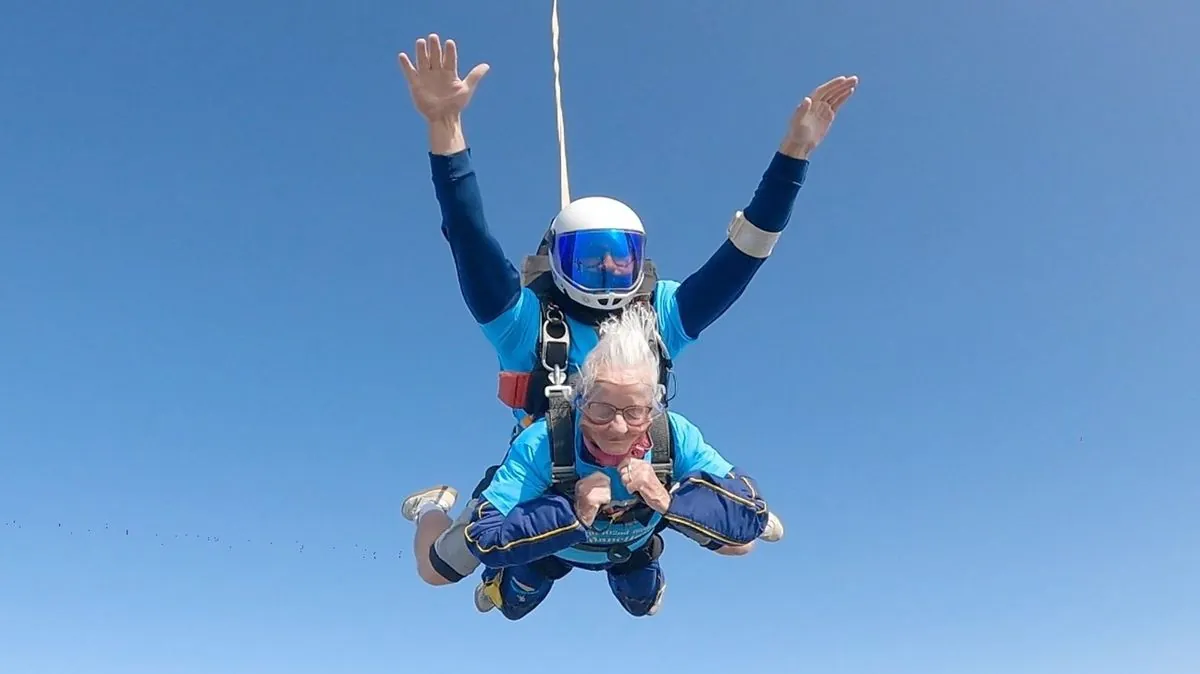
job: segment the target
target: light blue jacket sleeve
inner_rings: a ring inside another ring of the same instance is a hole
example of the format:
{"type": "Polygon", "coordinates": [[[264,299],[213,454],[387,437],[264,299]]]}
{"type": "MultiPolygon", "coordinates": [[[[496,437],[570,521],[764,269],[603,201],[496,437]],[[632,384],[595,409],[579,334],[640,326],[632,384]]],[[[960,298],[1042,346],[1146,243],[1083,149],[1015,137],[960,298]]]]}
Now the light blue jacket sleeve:
{"type": "Polygon", "coordinates": [[[533,360],[541,324],[541,310],[539,301],[533,291],[528,288],[522,288],[514,303],[495,318],[482,326],[482,331],[497,353],[502,370],[526,371],[533,366],[533,360]]]}
{"type": "Polygon", "coordinates": [[[685,331],[680,315],[679,307],[676,297],[680,285],[679,281],[661,280],[656,283],[654,302],[654,306],[658,316],[658,323],[659,331],[671,359],[675,359],[686,347],[694,341],[685,331]]]}
{"type": "Polygon", "coordinates": [[[504,461],[496,471],[489,486],[481,495],[502,515],[506,517],[515,506],[532,500],[545,493],[551,485],[551,465],[549,439],[545,421],[539,421],[525,429],[513,442],[504,461]]]}

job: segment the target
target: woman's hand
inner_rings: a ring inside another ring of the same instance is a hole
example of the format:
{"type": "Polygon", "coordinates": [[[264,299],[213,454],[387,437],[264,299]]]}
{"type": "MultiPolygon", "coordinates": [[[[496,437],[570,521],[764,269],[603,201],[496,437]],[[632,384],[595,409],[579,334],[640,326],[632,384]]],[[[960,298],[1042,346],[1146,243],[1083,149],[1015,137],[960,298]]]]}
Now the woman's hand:
{"type": "Polygon", "coordinates": [[[858,83],[857,76],[840,76],[821,85],[812,91],[796,109],[789,123],[788,131],[779,149],[782,154],[798,159],[807,159],[813,150],[821,143],[831,127],[838,111],[854,92],[858,83]]]}
{"type": "Polygon", "coordinates": [[[627,458],[619,464],[618,468],[622,482],[628,492],[638,494],[651,508],[660,513],[665,513],[670,505],[670,495],[655,473],[652,465],[647,461],[641,459],[627,458]]]}
{"type": "Polygon", "coordinates": [[[612,500],[610,479],[604,472],[596,472],[578,481],[575,487],[575,510],[577,518],[584,526],[589,527],[593,524],[600,508],[612,500]]]}

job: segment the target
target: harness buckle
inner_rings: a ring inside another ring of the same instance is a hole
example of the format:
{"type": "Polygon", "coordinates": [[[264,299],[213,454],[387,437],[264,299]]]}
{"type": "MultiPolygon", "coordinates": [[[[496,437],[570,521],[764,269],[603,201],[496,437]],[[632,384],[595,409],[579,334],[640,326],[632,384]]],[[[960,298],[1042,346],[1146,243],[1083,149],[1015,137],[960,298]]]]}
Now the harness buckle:
{"type": "Polygon", "coordinates": [[[608,561],[613,564],[620,564],[629,561],[632,557],[632,552],[627,545],[619,544],[609,547],[606,553],[608,561]]]}
{"type": "Polygon", "coordinates": [[[564,313],[558,308],[552,305],[547,307],[541,329],[541,342],[540,357],[542,366],[549,372],[553,373],[557,370],[563,370],[565,379],[565,369],[568,362],[570,341],[564,313]]]}
{"type": "Polygon", "coordinates": [[[540,354],[541,364],[548,374],[549,384],[543,391],[548,400],[555,396],[560,396],[568,402],[572,396],[572,388],[567,385],[567,370],[569,357],[570,339],[564,313],[557,306],[547,305],[541,329],[541,341],[540,354]]]}
{"type": "Polygon", "coordinates": [[[548,376],[550,383],[544,389],[544,394],[549,402],[558,397],[569,404],[573,394],[573,390],[571,386],[567,384],[567,376],[565,370],[559,367],[555,367],[549,371],[548,376]]]}

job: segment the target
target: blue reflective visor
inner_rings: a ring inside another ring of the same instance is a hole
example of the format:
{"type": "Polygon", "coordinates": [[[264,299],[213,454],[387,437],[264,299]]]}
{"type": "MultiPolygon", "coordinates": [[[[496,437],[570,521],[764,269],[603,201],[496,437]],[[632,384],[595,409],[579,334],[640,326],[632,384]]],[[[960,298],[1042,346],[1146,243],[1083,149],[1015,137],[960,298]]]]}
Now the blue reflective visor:
{"type": "Polygon", "coordinates": [[[562,271],[570,283],[584,291],[597,292],[633,290],[639,281],[642,267],[645,237],[642,233],[619,230],[587,230],[563,234],[556,237],[554,253],[562,271]]]}

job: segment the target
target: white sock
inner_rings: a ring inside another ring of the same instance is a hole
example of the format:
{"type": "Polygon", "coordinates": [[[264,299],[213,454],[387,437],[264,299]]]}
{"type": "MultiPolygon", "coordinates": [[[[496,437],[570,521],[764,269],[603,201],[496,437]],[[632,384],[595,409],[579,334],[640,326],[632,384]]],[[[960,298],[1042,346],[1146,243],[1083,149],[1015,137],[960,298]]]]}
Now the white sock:
{"type": "Polygon", "coordinates": [[[444,511],[438,503],[434,501],[426,501],[418,507],[414,520],[415,522],[419,522],[422,516],[431,511],[436,510],[444,512],[444,511]]]}

